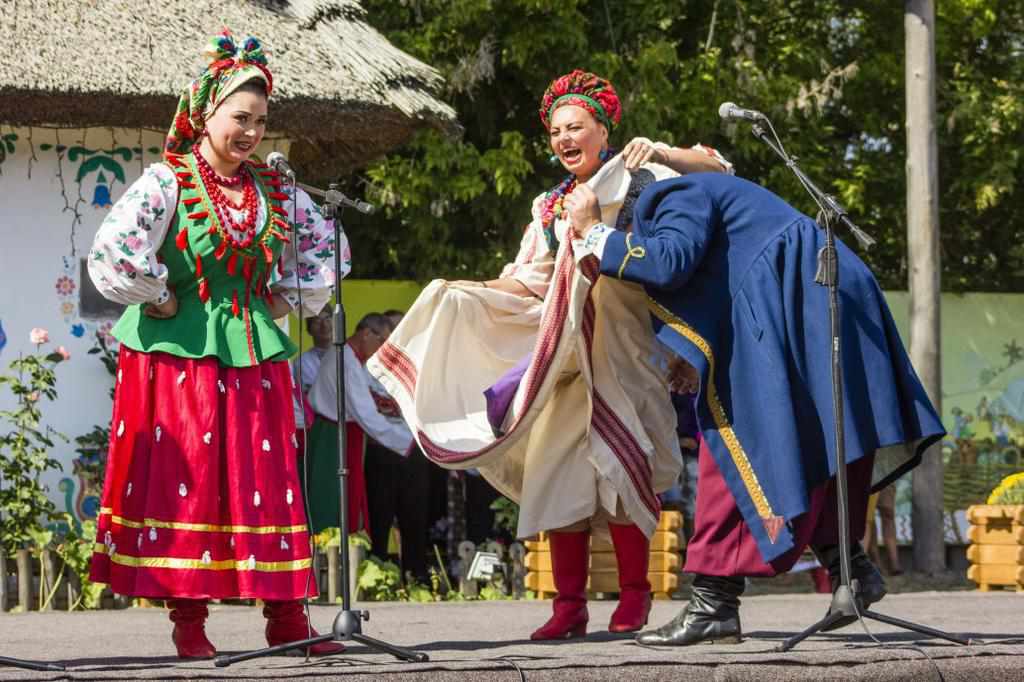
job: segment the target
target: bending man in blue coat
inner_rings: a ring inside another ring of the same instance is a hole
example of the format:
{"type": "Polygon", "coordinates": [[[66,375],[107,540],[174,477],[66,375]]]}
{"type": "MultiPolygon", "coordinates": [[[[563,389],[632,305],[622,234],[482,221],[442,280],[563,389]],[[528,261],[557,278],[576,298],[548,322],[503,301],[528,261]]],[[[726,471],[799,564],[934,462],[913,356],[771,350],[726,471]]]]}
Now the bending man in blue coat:
{"type": "MultiPolygon", "coordinates": [[[[767,190],[739,177],[717,174],[693,174],[649,185],[636,201],[631,232],[617,231],[601,223],[596,200],[584,185],[566,199],[577,237],[600,264],[601,274],[644,285],[658,338],[679,356],[673,371],[675,379],[688,374],[696,389],[701,436],[696,517],[684,571],[696,573],[690,604],[666,626],[638,635],[641,643],[686,645],[706,641],[740,641],[741,632],[738,607],[746,576],[772,576],[790,569],[808,544],[831,575],[834,591],[839,581],[838,529],[834,485],[835,465],[828,290],[815,282],[818,252],[824,244],[824,233],[816,223],[767,190]]],[[[911,366],[877,282],[862,260],[838,241],[845,449],[849,470],[851,538],[863,536],[869,490],[882,488],[918,463],[924,450],[944,434],[942,424],[911,366]]],[[[883,597],[886,586],[856,541],[850,556],[864,606],[883,597]]]]}

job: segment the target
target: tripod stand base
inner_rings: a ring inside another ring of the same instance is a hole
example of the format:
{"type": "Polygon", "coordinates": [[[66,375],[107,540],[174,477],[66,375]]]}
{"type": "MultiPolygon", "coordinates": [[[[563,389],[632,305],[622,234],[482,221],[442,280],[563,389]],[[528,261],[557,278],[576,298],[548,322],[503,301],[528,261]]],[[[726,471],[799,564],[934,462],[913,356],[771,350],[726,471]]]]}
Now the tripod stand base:
{"type": "Polygon", "coordinates": [[[236,655],[220,655],[214,658],[215,667],[226,667],[232,664],[256,658],[288,653],[296,650],[300,651],[316,644],[333,641],[339,642],[354,641],[407,662],[427,662],[429,658],[427,654],[398,646],[361,634],[361,621],[370,619],[367,611],[342,610],[337,615],[333,624],[332,633],[236,655]]]}
{"type": "MultiPolygon", "coordinates": [[[[860,617],[884,623],[915,632],[937,639],[941,639],[962,645],[969,645],[972,640],[928,627],[868,610],[860,612],[860,617]]],[[[840,610],[830,610],[826,616],[800,633],[786,640],[775,649],[779,652],[784,652],[788,651],[805,639],[814,634],[821,632],[830,626],[851,615],[856,618],[856,614],[847,614],[840,610]]]]}
{"type": "Polygon", "coordinates": [[[12,667],[43,672],[62,672],[66,670],[64,666],[59,664],[43,663],[14,658],[4,657],[0,656],[0,667],[12,667]]]}

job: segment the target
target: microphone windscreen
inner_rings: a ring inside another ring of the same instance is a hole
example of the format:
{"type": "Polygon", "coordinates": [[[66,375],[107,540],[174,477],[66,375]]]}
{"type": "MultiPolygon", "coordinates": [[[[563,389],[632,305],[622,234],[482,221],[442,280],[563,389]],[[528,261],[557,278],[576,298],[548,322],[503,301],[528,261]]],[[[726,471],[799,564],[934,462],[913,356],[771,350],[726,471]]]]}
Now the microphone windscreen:
{"type": "Polygon", "coordinates": [[[736,108],[735,103],[726,101],[722,103],[719,108],[718,113],[721,118],[726,120],[730,118],[730,114],[732,110],[736,108]]]}

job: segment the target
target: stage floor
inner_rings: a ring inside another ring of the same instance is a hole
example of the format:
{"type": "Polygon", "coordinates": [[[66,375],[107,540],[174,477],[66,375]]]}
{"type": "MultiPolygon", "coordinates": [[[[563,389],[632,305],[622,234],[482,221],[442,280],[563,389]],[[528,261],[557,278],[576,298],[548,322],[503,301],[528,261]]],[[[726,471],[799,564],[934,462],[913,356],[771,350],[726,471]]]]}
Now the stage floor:
{"type": "MultiPolygon", "coordinates": [[[[744,598],[742,614],[746,640],[740,645],[705,645],[689,648],[647,648],[636,645],[629,636],[615,636],[603,630],[614,606],[612,602],[591,603],[591,632],[585,640],[555,643],[530,643],[528,634],[548,616],[550,605],[545,602],[486,602],[429,604],[369,603],[358,605],[371,610],[371,620],[363,625],[365,634],[429,653],[429,663],[408,664],[353,643],[344,655],[325,659],[265,658],[216,669],[212,661],[181,663],[174,657],[166,611],[159,609],[66,613],[0,614],[0,655],[63,663],[69,667],[67,673],[36,673],[0,666],[0,679],[318,679],[343,675],[354,680],[513,680],[524,679],[543,680],[761,680],[1024,680],[1024,596],[1012,593],[920,592],[891,595],[878,605],[879,612],[969,636],[981,642],[965,648],[930,640],[913,646],[918,636],[875,623],[868,624],[884,645],[875,644],[859,625],[806,641],[788,654],[773,651],[780,641],[823,614],[828,598],[820,595],[769,595],[744,598]]],[[[207,632],[222,653],[239,652],[262,645],[263,618],[255,607],[213,606],[207,632]]],[[[652,624],[668,621],[684,603],[662,601],[654,605],[652,624]]],[[[313,622],[321,631],[328,630],[336,609],[313,605],[313,622]]]]}

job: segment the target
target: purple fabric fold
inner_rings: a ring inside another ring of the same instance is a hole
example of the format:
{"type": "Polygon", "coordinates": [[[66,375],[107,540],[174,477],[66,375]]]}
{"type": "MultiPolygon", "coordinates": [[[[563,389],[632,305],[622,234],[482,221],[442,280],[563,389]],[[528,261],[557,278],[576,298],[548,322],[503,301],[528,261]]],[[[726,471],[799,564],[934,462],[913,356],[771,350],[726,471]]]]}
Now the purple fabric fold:
{"type": "Polygon", "coordinates": [[[532,353],[530,353],[499,378],[497,382],[484,391],[487,404],[487,414],[488,420],[496,437],[503,435],[502,426],[513,401],[519,385],[529,366],[532,359],[532,353]]]}

